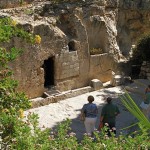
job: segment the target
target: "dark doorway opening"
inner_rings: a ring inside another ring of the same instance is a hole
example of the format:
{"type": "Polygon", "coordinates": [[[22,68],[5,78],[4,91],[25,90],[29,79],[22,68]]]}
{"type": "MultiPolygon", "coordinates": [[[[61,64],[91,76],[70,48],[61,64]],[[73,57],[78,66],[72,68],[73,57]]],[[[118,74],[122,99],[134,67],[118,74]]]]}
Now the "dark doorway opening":
{"type": "Polygon", "coordinates": [[[140,72],[141,68],[141,65],[132,65],[132,69],[131,78],[134,79],[138,79],[139,77],[140,72]]]}
{"type": "Polygon", "coordinates": [[[51,57],[46,60],[44,60],[43,69],[44,67],[44,79],[45,77],[44,87],[48,87],[48,88],[52,86],[54,86],[54,57],[51,57]]]}
{"type": "Polygon", "coordinates": [[[72,51],[76,51],[75,45],[75,41],[71,40],[73,41],[71,41],[68,43],[69,51],[71,52],[72,51]]]}

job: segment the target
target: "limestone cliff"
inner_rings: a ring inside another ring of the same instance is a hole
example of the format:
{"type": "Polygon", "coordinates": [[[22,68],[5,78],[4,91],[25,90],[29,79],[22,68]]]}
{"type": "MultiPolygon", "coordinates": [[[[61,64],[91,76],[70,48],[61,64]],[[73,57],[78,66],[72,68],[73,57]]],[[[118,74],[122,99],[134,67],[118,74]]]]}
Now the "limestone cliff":
{"type": "MultiPolygon", "coordinates": [[[[41,96],[48,87],[55,86],[56,89],[63,91],[77,88],[89,85],[91,79],[96,78],[104,82],[111,80],[111,71],[116,71],[124,72],[124,74],[129,74],[131,70],[128,62],[131,49],[140,35],[150,30],[150,0],[137,0],[136,2],[131,0],[112,0],[82,1],[77,1],[73,0],[69,2],[54,3],[51,1],[40,1],[36,0],[34,1],[26,1],[26,4],[21,7],[2,9],[0,11],[1,16],[10,16],[17,21],[19,25],[23,26],[25,30],[41,36],[42,40],[41,45],[31,45],[22,41],[16,37],[14,39],[10,45],[24,48],[24,53],[14,62],[10,64],[14,71],[14,78],[19,81],[19,89],[23,91],[31,98],[41,96]],[[101,54],[91,55],[90,52],[93,49],[101,49],[101,54]]],[[[15,6],[15,1],[12,5],[15,6]]],[[[5,3],[3,3],[4,7],[5,3]]]]}

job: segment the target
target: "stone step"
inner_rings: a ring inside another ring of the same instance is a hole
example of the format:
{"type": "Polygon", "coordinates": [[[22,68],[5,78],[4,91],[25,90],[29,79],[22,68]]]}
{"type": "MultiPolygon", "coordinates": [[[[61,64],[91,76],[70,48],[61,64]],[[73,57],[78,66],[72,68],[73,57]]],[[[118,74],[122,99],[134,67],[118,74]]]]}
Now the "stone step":
{"type": "Polygon", "coordinates": [[[55,103],[65,99],[77,96],[83,94],[90,92],[94,90],[91,86],[89,86],[81,88],[68,91],[62,92],[63,93],[58,93],[54,95],[51,95],[47,94],[47,97],[43,98],[44,97],[40,97],[33,99],[30,100],[32,104],[32,108],[36,108],[42,106],[47,105],[51,103],[55,103]]]}
{"type": "Polygon", "coordinates": [[[56,95],[61,94],[61,92],[57,90],[49,90],[43,93],[43,95],[44,98],[51,96],[55,96],[56,95]]]}

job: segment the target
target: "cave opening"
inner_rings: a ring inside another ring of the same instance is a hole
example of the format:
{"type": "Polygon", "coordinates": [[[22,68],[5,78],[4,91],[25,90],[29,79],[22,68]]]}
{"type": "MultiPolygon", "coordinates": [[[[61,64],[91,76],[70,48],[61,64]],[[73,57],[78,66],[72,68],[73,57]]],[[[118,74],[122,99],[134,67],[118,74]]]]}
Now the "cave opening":
{"type": "Polygon", "coordinates": [[[71,52],[72,51],[76,51],[75,41],[71,41],[68,43],[69,51],[71,52]]]}
{"type": "Polygon", "coordinates": [[[49,88],[53,86],[54,86],[54,57],[50,57],[46,60],[44,60],[43,69],[44,67],[44,79],[45,77],[44,87],[49,88]]]}
{"type": "Polygon", "coordinates": [[[131,78],[134,79],[139,79],[140,69],[141,71],[141,65],[132,65],[132,68],[131,72],[132,70],[131,74],[131,78]]]}

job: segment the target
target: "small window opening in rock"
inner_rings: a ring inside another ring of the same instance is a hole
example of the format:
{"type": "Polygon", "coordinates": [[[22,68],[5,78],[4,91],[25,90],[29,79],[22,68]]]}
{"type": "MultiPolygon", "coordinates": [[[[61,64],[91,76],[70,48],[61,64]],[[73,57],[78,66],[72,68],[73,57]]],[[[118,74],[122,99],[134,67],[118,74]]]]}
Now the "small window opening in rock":
{"type": "Polygon", "coordinates": [[[75,45],[75,41],[71,41],[68,43],[69,51],[76,51],[75,45]]]}
{"type": "Polygon", "coordinates": [[[42,67],[44,68],[44,76],[45,82],[44,83],[44,87],[48,88],[54,86],[54,57],[51,57],[46,60],[44,60],[44,63],[42,67]]]}

